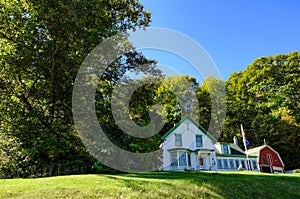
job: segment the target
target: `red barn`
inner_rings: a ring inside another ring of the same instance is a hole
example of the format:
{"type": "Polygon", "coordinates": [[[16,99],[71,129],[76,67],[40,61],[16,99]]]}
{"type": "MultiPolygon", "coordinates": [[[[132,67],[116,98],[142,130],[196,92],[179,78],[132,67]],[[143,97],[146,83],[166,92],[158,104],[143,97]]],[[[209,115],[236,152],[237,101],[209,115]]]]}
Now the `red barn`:
{"type": "Polygon", "coordinates": [[[274,150],[274,149],[267,145],[265,145],[251,149],[248,150],[248,155],[255,156],[259,157],[258,158],[257,160],[259,168],[261,172],[269,172],[267,173],[281,172],[281,173],[285,172],[284,168],[284,164],[278,152],[274,150]]]}

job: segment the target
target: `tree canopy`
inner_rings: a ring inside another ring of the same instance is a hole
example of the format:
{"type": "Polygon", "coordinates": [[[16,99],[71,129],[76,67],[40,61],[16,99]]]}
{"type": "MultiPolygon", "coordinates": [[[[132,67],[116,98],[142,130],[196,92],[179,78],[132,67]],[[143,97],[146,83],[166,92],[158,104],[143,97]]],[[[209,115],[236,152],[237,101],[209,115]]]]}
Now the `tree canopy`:
{"type": "MultiPolygon", "coordinates": [[[[10,0],[1,2],[0,7],[0,91],[1,133],[7,139],[13,139],[12,143],[17,142],[20,149],[24,150],[24,157],[14,162],[19,169],[5,174],[13,176],[26,176],[32,173],[42,173],[41,169],[46,169],[48,174],[54,174],[78,172],[88,169],[91,158],[83,147],[79,138],[73,127],[73,123],[71,107],[72,97],[72,87],[78,70],[84,59],[92,49],[105,39],[117,33],[138,28],[145,28],[149,24],[151,15],[138,1],[132,0],[127,1],[103,0],[80,1],[62,0],[57,1],[47,0],[36,1],[26,0],[10,0]]],[[[144,63],[148,61],[140,54],[131,50],[107,70],[105,78],[110,80],[123,74],[137,63],[144,63]]]]}
{"type": "Polygon", "coordinates": [[[227,94],[227,114],[224,131],[224,140],[230,141],[235,133],[240,136],[239,129],[240,124],[243,124],[247,135],[247,138],[251,143],[250,147],[254,147],[264,143],[264,139],[273,147],[280,152],[287,167],[288,168],[294,168],[300,165],[300,146],[299,144],[300,134],[300,55],[297,51],[292,53],[258,58],[243,71],[237,73],[233,73],[226,82],[227,94]]]}

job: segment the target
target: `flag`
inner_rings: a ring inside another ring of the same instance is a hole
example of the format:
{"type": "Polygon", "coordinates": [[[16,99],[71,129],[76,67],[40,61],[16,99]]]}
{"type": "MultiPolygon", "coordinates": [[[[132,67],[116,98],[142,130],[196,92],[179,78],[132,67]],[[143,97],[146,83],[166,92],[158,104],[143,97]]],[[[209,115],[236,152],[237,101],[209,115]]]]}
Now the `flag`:
{"type": "Polygon", "coordinates": [[[245,132],[244,132],[242,124],[241,125],[241,130],[243,138],[243,142],[246,150],[247,150],[247,147],[250,143],[246,138],[245,132]]]}
{"type": "Polygon", "coordinates": [[[247,147],[250,143],[246,138],[245,141],[247,147]]]}

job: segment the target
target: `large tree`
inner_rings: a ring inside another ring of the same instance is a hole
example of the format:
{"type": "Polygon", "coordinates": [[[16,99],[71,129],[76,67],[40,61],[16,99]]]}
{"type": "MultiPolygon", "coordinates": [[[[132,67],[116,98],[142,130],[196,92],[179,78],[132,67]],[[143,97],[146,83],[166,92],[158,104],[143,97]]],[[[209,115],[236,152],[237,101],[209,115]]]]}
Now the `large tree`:
{"type": "Polygon", "coordinates": [[[221,79],[210,76],[203,80],[201,85],[197,90],[197,96],[199,103],[199,108],[200,116],[199,123],[207,130],[217,139],[224,134],[222,134],[223,123],[225,118],[226,110],[226,97],[225,84],[221,79]]]}
{"type": "MultiPolygon", "coordinates": [[[[81,172],[84,168],[89,166],[88,162],[92,161],[88,154],[84,149],[74,129],[71,109],[72,95],[72,87],[78,70],[81,64],[90,51],[105,39],[119,32],[123,32],[140,27],[145,28],[150,23],[150,13],[136,0],[123,1],[113,0],[96,0],[84,1],[62,0],[55,1],[51,0],[41,0],[37,1],[25,0],[9,0],[0,2],[0,93],[1,134],[6,138],[12,137],[15,142],[19,143],[19,148],[23,150],[26,158],[16,160],[19,170],[11,171],[11,175],[24,176],[37,172],[42,173],[41,169],[45,168],[47,174],[60,174],[64,172],[81,172]]],[[[142,60],[141,63],[145,63],[145,57],[132,51],[123,56],[122,60],[116,60],[116,64],[110,67],[106,73],[106,79],[109,80],[126,72],[130,66],[129,62],[139,62],[133,60],[142,60]]]]}
{"type": "Polygon", "coordinates": [[[240,124],[243,124],[247,135],[247,139],[251,142],[250,148],[255,147],[264,143],[264,139],[273,147],[280,152],[288,169],[295,168],[300,166],[300,144],[299,146],[300,137],[300,55],[297,51],[292,53],[258,58],[243,71],[237,73],[233,73],[226,82],[228,109],[224,132],[224,140],[230,141],[235,134],[241,137],[240,130],[240,124]]]}

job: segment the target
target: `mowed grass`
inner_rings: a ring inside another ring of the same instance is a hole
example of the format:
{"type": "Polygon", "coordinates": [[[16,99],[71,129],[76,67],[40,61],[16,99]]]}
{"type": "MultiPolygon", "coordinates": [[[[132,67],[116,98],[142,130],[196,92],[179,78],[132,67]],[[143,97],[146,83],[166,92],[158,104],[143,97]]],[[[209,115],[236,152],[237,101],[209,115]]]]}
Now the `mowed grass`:
{"type": "Polygon", "coordinates": [[[150,173],[124,174],[114,175],[83,175],[65,176],[31,179],[4,179],[0,180],[0,198],[95,198],[189,198],[277,198],[300,199],[300,174],[265,174],[250,172],[220,172],[216,173],[210,172],[152,172],[150,173]]]}

